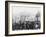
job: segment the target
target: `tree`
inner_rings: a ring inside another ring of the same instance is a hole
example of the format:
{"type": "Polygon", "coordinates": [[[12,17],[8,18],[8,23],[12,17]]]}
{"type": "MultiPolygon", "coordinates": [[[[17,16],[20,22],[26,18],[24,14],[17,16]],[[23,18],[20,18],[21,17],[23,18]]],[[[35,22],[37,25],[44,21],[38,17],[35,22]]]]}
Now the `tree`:
{"type": "Polygon", "coordinates": [[[38,13],[36,15],[37,23],[39,20],[38,19],[40,16],[40,12],[38,10],[38,13]]]}

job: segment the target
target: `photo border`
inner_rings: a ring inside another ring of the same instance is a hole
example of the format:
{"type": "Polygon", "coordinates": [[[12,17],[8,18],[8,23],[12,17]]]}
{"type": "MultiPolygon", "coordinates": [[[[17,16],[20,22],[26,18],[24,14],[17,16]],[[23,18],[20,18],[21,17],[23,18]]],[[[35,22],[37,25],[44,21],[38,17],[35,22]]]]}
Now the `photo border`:
{"type": "Polygon", "coordinates": [[[32,35],[41,34],[45,34],[45,3],[37,2],[31,2],[19,1],[5,1],[5,36],[14,36],[23,35],[32,35]],[[12,2],[10,3],[14,2],[13,3],[17,2],[18,3],[22,3],[33,4],[42,4],[43,6],[43,32],[41,33],[32,33],[20,34],[11,34],[9,35],[8,32],[8,2],[12,2]]]}

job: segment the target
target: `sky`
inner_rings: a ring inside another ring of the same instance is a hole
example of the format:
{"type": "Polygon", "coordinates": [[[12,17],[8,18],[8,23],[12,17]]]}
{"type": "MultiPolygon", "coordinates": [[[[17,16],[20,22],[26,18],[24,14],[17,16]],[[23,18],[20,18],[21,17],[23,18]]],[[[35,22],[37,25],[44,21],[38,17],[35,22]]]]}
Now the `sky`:
{"type": "Polygon", "coordinates": [[[11,8],[13,9],[12,13],[13,11],[12,15],[15,16],[27,15],[28,17],[28,15],[31,16],[35,16],[39,10],[40,13],[40,7],[32,7],[20,6],[16,6],[11,8]]]}

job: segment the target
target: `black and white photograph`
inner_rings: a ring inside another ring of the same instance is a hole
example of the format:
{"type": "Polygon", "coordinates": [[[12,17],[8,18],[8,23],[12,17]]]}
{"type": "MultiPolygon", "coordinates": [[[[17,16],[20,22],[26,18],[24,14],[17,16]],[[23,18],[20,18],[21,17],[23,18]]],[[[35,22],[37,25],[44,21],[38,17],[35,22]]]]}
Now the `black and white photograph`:
{"type": "Polygon", "coordinates": [[[39,7],[34,7],[22,6],[13,6],[12,9],[13,9],[12,12],[13,10],[12,17],[12,30],[31,30],[32,28],[32,30],[36,29],[40,29],[41,25],[41,20],[40,22],[41,17],[40,14],[41,16],[40,11],[41,13],[41,8],[39,7]]]}
{"type": "MultiPolygon", "coordinates": [[[[27,2],[8,2],[5,4],[9,4],[5,6],[9,8],[6,8],[7,11],[5,12],[8,12],[8,26],[7,24],[8,28],[7,27],[8,31],[8,34],[11,35],[16,35],[21,34],[19,35],[23,34],[21,35],[25,34],[23,35],[28,34],[41,34],[39,33],[44,34],[44,25],[45,27],[44,22],[44,12],[45,14],[44,7],[44,3],[40,3],[30,2],[31,3],[27,2]]],[[[6,34],[7,34],[7,33],[6,32],[6,34]]],[[[7,31],[7,30],[6,30],[6,31],[7,31]]]]}

